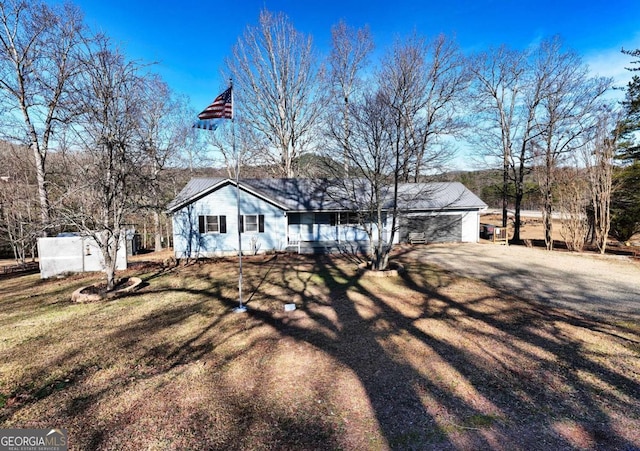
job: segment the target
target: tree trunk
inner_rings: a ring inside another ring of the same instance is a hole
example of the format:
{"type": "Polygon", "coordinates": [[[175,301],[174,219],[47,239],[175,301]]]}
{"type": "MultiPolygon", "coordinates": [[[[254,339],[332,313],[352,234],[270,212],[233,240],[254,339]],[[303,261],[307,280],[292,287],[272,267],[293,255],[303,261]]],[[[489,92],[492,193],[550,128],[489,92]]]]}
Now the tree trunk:
{"type": "Polygon", "coordinates": [[[172,226],[170,217],[165,217],[165,226],[167,245],[166,247],[168,248],[172,247],[172,226]]]}
{"type": "Polygon", "coordinates": [[[383,238],[383,227],[381,215],[380,213],[377,226],[377,243],[375,255],[375,266],[373,269],[380,271],[387,269],[388,263],[388,251],[389,247],[383,238]]]}
{"type": "Polygon", "coordinates": [[[48,193],[46,182],[45,159],[39,151],[37,143],[33,142],[32,145],[33,152],[36,164],[36,172],[38,191],[40,206],[41,234],[44,237],[48,236],[48,231],[51,225],[50,214],[50,209],[48,193]]]}
{"type": "Polygon", "coordinates": [[[513,242],[520,242],[521,240],[520,234],[521,224],[521,213],[522,201],[524,197],[524,168],[522,165],[516,173],[515,191],[514,210],[514,231],[513,242]]]}
{"type": "Polygon", "coordinates": [[[597,196],[595,208],[595,228],[594,226],[597,247],[602,255],[606,252],[607,239],[610,227],[610,218],[608,201],[602,196],[597,196]]]}
{"type": "Polygon", "coordinates": [[[521,205],[523,197],[521,193],[516,193],[515,202],[514,225],[514,230],[513,241],[517,243],[521,241],[520,235],[521,223],[521,205]]]}
{"type": "Polygon", "coordinates": [[[545,192],[545,196],[543,213],[543,217],[545,236],[545,245],[547,250],[553,250],[552,227],[552,197],[551,188],[547,185],[545,192]]]}
{"type": "Polygon", "coordinates": [[[160,221],[160,216],[158,212],[154,210],[154,214],[155,246],[155,251],[158,252],[162,251],[162,233],[160,221]]]}
{"type": "Polygon", "coordinates": [[[146,214],[144,219],[143,226],[143,247],[146,251],[147,247],[147,227],[146,214]]]}
{"type": "Polygon", "coordinates": [[[508,178],[509,173],[508,154],[504,153],[503,171],[503,175],[502,198],[502,227],[505,228],[507,227],[508,217],[508,198],[509,176],[508,178]]]}
{"type": "Polygon", "coordinates": [[[107,265],[105,269],[105,271],[107,283],[106,291],[110,292],[114,290],[115,286],[115,270],[112,265],[107,265]]]}
{"type": "Polygon", "coordinates": [[[344,147],[343,154],[344,162],[343,160],[344,174],[344,178],[349,178],[349,168],[350,164],[349,155],[349,151],[348,153],[350,139],[349,116],[349,110],[348,97],[345,93],[344,102],[343,130],[344,134],[344,147]]]}
{"type": "Polygon", "coordinates": [[[120,235],[118,233],[112,234],[107,231],[103,231],[100,236],[95,236],[94,238],[98,243],[101,250],[104,261],[104,270],[106,278],[106,289],[108,292],[113,291],[115,287],[116,275],[117,255],[119,244],[120,235]]]}
{"type": "Polygon", "coordinates": [[[106,285],[106,289],[108,292],[112,291],[115,287],[115,258],[112,257],[109,244],[107,244],[102,248],[105,267],[106,285]]]}

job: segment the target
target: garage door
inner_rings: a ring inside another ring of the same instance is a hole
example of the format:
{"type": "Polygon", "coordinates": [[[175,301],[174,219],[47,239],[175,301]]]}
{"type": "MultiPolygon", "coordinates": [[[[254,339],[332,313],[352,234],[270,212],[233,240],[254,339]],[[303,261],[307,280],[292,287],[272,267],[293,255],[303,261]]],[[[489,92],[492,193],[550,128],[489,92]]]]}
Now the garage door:
{"type": "Polygon", "coordinates": [[[409,232],[424,232],[428,242],[460,242],[462,239],[462,215],[441,215],[437,216],[421,216],[409,217],[405,219],[405,227],[403,227],[400,239],[405,242],[408,241],[408,236],[409,232]]]}

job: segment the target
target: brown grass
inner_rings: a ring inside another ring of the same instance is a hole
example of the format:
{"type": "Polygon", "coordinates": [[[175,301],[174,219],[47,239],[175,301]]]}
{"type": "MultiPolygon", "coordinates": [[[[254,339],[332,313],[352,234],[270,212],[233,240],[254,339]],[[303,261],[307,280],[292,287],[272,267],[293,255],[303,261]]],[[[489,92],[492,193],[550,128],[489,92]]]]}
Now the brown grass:
{"type": "Polygon", "coordinates": [[[596,320],[578,313],[542,306],[417,262],[415,251],[396,255],[407,271],[397,279],[360,277],[355,261],[338,257],[272,256],[245,258],[245,296],[250,312],[243,314],[231,313],[237,302],[237,261],[224,260],[181,266],[170,271],[143,264],[123,275],[141,275],[147,285],[138,292],[112,301],[75,305],[68,298],[77,287],[96,281],[100,276],[79,276],[64,280],[40,281],[35,274],[0,281],[0,427],[67,427],[72,449],[631,449],[640,446],[640,325],[634,322],[596,320]],[[294,302],[298,309],[285,313],[283,305],[294,302]]]}

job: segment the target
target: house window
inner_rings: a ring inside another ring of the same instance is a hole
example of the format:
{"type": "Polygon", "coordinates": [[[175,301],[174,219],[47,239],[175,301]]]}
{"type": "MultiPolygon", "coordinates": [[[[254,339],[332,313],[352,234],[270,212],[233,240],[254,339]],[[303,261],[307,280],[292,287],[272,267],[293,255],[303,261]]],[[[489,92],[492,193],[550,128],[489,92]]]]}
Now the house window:
{"type": "Polygon", "coordinates": [[[205,216],[199,216],[199,231],[201,234],[208,233],[227,233],[226,228],[226,216],[222,215],[219,216],[215,215],[207,215],[205,216]]]}
{"type": "Polygon", "coordinates": [[[264,233],[264,215],[242,215],[241,218],[241,228],[242,232],[251,233],[264,233]]]}
{"type": "Polygon", "coordinates": [[[258,230],[258,219],[257,215],[245,215],[244,220],[244,231],[247,232],[257,232],[258,230]]]}
{"type": "Polygon", "coordinates": [[[219,225],[219,216],[206,216],[206,232],[211,233],[219,233],[220,230],[219,225]]]}

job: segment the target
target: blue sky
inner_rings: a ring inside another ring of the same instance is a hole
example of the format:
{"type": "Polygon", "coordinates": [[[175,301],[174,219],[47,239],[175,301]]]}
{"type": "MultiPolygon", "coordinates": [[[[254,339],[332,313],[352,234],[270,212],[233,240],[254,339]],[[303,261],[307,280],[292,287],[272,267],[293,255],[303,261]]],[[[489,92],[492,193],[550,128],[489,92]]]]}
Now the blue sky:
{"type": "MultiPolygon", "coordinates": [[[[336,0],[313,1],[297,0],[182,1],[148,0],[74,0],[83,11],[87,22],[93,29],[105,31],[132,59],[158,63],[154,68],[176,92],[188,95],[193,109],[199,111],[208,105],[225,83],[220,70],[233,45],[248,24],[255,24],[262,8],[287,14],[298,30],[312,35],[319,51],[326,54],[330,40],[330,27],[341,19],[354,27],[369,26],[380,52],[396,38],[408,35],[414,30],[427,37],[443,33],[455,36],[462,49],[467,53],[503,44],[516,48],[525,48],[548,36],[561,34],[568,46],[580,52],[595,74],[615,77],[623,84],[630,76],[624,69],[630,59],[619,53],[621,48],[640,48],[640,0],[583,1],[567,0],[452,0],[426,1],[336,0]]],[[[59,0],[47,0],[53,4],[59,0]]]]}

